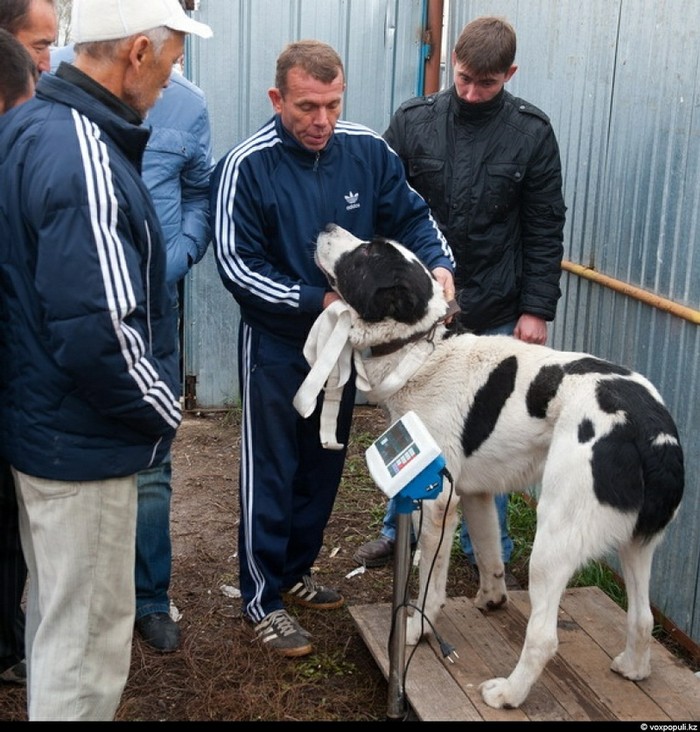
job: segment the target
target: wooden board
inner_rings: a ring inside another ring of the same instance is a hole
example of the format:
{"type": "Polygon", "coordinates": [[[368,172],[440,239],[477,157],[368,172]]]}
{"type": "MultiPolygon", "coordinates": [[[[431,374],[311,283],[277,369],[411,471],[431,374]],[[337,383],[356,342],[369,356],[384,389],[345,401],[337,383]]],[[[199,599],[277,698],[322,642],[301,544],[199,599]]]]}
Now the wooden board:
{"type": "MultiPolygon", "coordinates": [[[[482,701],[478,686],[482,681],[495,676],[508,676],[517,661],[524,637],[529,611],[527,591],[510,591],[510,604],[504,609],[487,614],[480,612],[468,598],[449,598],[436,626],[438,633],[459,655],[452,664],[445,658],[435,638],[406,650],[406,670],[401,689],[415,716],[422,721],[621,721],[659,722],[700,720],[700,680],[692,671],[658,642],[652,641],[652,675],[642,682],[632,682],[609,670],[611,661],[624,647],[626,615],[623,610],[597,587],[568,589],[562,599],[559,616],[559,649],[520,709],[495,711],[482,701]]],[[[389,604],[352,606],[350,611],[366,644],[387,679],[390,674],[389,639],[391,608],[389,604]]]]}

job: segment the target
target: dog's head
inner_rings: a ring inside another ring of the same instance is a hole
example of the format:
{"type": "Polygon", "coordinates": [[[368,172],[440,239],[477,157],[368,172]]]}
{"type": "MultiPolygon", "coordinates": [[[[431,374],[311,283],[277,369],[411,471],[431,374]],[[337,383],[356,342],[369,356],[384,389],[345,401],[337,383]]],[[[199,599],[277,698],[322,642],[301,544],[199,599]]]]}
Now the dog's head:
{"type": "Polygon", "coordinates": [[[417,333],[426,332],[445,315],[447,308],[442,289],[425,265],[409,249],[394,241],[377,236],[370,241],[362,241],[344,229],[331,223],[318,237],[315,255],[316,263],[326,275],[332,287],[357,315],[354,320],[351,340],[356,347],[374,346],[394,340],[408,338],[417,333]]]}

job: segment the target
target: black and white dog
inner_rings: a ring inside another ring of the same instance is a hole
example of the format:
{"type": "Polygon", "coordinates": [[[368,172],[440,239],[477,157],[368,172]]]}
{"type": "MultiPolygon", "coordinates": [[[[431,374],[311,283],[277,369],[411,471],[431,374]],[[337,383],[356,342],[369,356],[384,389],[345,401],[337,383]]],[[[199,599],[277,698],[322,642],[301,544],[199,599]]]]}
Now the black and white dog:
{"type": "MultiPolygon", "coordinates": [[[[392,422],[412,410],[419,416],[442,450],[468,525],[480,572],[480,586],[474,603],[485,612],[505,604],[507,596],[493,493],[520,491],[538,483],[537,529],[529,564],[530,617],[521,656],[510,677],[489,679],[480,685],[484,702],[495,708],[520,706],[557,648],[557,607],[569,579],[580,566],[617,548],[629,598],[626,649],[612,661],[612,670],[634,681],[650,675],[650,648],[653,619],[648,595],[653,553],[678,508],[684,488],[683,455],[676,427],[656,388],[640,374],[584,353],[562,352],[503,336],[478,336],[468,333],[453,334],[443,323],[448,307],[439,285],[415,255],[396,242],[379,238],[364,242],[332,224],[317,238],[316,261],[351,312],[349,339],[392,422]]],[[[444,489],[437,499],[423,502],[419,593],[429,620],[433,624],[445,600],[451,540],[443,541],[432,574],[428,574],[447,512],[445,536],[452,537],[458,520],[457,501],[444,489]]],[[[407,641],[413,646],[430,626],[416,613],[408,620],[407,641]]]]}

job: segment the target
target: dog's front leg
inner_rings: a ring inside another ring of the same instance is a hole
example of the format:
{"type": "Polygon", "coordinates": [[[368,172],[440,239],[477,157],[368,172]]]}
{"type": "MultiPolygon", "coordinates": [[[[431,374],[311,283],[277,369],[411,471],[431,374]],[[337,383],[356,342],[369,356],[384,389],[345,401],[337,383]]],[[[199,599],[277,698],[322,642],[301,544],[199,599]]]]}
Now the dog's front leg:
{"type": "Polygon", "coordinates": [[[507,592],[505,582],[505,569],[502,559],[500,535],[497,512],[493,495],[483,493],[479,494],[463,494],[461,498],[462,508],[469,532],[479,572],[479,589],[474,602],[480,610],[492,610],[505,604],[507,600],[507,592]]]}
{"type": "Polygon", "coordinates": [[[457,508],[458,502],[454,497],[448,507],[447,497],[443,495],[436,499],[423,501],[418,537],[418,545],[420,549],[419,578],[419,592],[415,607],[408,619],[407,626],[406,640],[409,645],[416,645],[421,637],[429,632],[445,602],[446,596],[446,586],[452,542],[456,528],[458,516],[457,508]]]}

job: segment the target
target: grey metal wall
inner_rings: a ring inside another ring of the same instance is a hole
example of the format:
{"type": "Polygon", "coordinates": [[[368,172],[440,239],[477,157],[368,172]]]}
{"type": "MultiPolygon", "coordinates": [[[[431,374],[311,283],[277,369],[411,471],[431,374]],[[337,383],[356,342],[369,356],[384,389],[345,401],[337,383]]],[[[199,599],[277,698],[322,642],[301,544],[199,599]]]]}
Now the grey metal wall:
{"type": "MultiPolygon", "coordinates": [[[[700,3],[674,0],[451,0],[446,29],[447,47],[451,49],[463,25],[479,15],[504,15],[518,32],[517,72],[507,88],[543,109],[551,118],[561,146],[567,207],[565,258],[697,311],[700,302],[700,3]]],[[[686,456],[686,491],[680,512],[655,560],[652,581],[652,603],[698,644],[700,638],[700,328],[694,323],[566,272],[562,279],[563,295],[551,334],[551,343],[560,349],[588,351],[640,370],[656,384],[677,420],[686,456]]]]}
{"type": "MultiPolygon", "coordinates": [[[[187,50],[189,75],[206,93],[211,114],[215,155],[219,157],[262,125],[273,112],[266,92],[274,83],[276,57],[287,42],[304,38],[316,38],[332,44],[344,60],[348,86],[344,102],[344,117],[383,132],[396,105],[416,92],[423,0],[230,0],[202,0],[196,18],[211,25],[214,30],[214,38],[204,41],[191,37],[187,50]]],[[[235,356],[239,316],[237,306],[220,283],[211,247],[204,260],[191,271],[186,283],[186,311],[184,355],[186,373],[196,380],[197,406],[218,407],[238,402],[238,381],[235,356]]]]}
{"type": "MultiPolygon", "coordinates": [[[[466,21],[483,14],[505,15],[518,30],[518,71],[507,88],[544,109],[551,116],[562,150],[567,208],[565,258],[689,307],[700,308],[700,56],[700,3],[676,0],[450,0],[446,28],[448,50],[466,21]]],[[[192,78],[206,91],[211,108],[217,156],[255,130],[271,113],[265,90],[272,85],[276,55],[287,41],[312,36],[332,43],[346,60],[348,78],[345,117],[383,131],[394,108],[417,89],[422,2],[399,0],[202,0],[197,17],[213,25],[215,38],[194,43],[188,52],[192,78]]],[[[563,295],[550,340],[557,348],[589,351],[640,370],[657,385],[677,419],[686,454],[687,486],[681,511],[655,560],[651,601],[686,634],[700,644],[700,402],[698,398],[700,339],[698,325],[565,272],[562,279],[563,295]]],[[[235,349],[238,315],[232,299],[223,289],[210,254],[191,274],[187,284],[186,371],[196,376],[199,407],[215,407],[238,401],[235,349]]]]}

